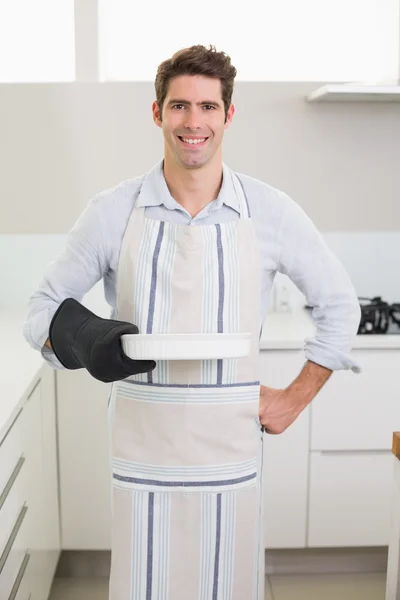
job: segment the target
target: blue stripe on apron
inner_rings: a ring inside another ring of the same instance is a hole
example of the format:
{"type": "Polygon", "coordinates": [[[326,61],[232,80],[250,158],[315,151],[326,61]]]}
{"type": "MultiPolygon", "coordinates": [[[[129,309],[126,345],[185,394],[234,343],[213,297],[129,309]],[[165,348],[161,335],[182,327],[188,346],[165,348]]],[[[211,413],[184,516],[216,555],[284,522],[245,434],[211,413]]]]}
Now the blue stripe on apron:
{"type": "MultiPolygon", "coordinates": [[[[219,279],[219,294],[218,317],[218,333],[223,333],[223,317],[225,289],[224,272],[224,260],[222,242],[221,232],[221,228],[219,224],[216,225],[217,237],[217,249],[218,257],[219,279]]],[[[217,365],[217,384],[222,384],[223,364],[223,360],[218,358],[217,365]]]]}
{"type": "Polygon", "coordinates": [[[147,537],[148,541],[147,560],[147,579],[146,596],[146,600],[152,600],[152,588],[153,566],[153,540],[154,518],[154,493],[149,493],[148,512],[148,530],[147,537]]]}
{"type": "Polygon", "coordinates": [[[215,556],[214,569],[214,577],[213,596],[213,600],[218,600],[218,587],[219,565],[220,552],[221,536],[221,494],[217,494],[217,508],[216,531],[215,556]]]}
{"type": "MultiPolygon", "coordinates": [[[[152,268],[152,276],[150,294],[148,319],[146,331],[147,334],[151,334],[153,329],[154,316],[155,306],[156,292],[157,280],[157,269],[159,256],[163,237],[164,233],[164,229],[165,223],[160,221],[159,231],[156,243],[153,257],[152,268]]],[[[153,375],[151,371],[148,374],[148,382],[152,383],[153,379],[153,375]]]]}

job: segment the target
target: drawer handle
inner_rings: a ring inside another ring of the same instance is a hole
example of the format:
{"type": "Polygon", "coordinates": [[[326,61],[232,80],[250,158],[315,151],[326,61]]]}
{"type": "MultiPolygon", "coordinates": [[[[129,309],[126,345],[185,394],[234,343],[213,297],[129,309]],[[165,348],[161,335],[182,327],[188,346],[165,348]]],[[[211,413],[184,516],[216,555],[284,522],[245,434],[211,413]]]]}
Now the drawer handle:
{"type": "Polygon", "coordinates": [[[39,379],[35,384],[34,386],[29,393],[29,394],[26,401],[28,401],[31,397],[41,382],[41,378],[39,378],[39,379]]]}
{"type": "Polygon", "coordinates": [[[17,414],[14,418],[8,429],[3,437],[0,442],[0,447],[2,446],[10,432],[14,426],[17,421],[17,420],[22,412],[23,408],[20,408],[20,409],[17,414]]]}
{"type": "Polygon", "coordinates": [[[361,454],[359,455],[374,454],[390,454],[392,450],[386,449],[362,449],[356,450],[325,450],[319,451],[321,455],[354,455],[361,454]]]}
{"type": "Polygon", "coordinates": [[[0,574],[1,574],[10,552],[14,542],[17,536],[28,509],[25,503],[19,514],[12,531],[0,559],[0,574]]]}
{"type": "MultiPolygon", "coordinates": [[[[30,555],[28,551],[27,551],[25,555],[17,576],[12,589],[8,600],[15,600],[15,598],[19,590],[20,585],[26,570],[30,557],[30,555]]],[[[31,595],[31,593],[29,597],[30,599],[31,595]]]]}
{"type": "Polygon", "coordinates": [[[21,469],[23,464],[25,461],[25,456],[21,455],[2,493],[0,497],[0,509],[2,508],[14,483],[21,469]]]}

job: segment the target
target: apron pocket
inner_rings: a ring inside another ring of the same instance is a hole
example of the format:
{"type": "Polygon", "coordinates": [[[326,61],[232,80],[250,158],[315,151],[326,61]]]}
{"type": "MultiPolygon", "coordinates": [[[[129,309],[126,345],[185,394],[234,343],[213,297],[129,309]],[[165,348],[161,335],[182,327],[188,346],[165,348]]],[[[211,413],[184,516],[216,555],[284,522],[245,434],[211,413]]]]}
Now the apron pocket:
{"type": "Polygon", "coordinates": [[[242,489],[256,484],[259,465],[261,439],[259,417],[259,383],[216,386],[209,385],[187,386],[151,384],[128,381],[117,383],[112,432],[113,478],[114,485],[126,489],[142,489],[146,491],[180,491],[200,493],[242,489]]]}

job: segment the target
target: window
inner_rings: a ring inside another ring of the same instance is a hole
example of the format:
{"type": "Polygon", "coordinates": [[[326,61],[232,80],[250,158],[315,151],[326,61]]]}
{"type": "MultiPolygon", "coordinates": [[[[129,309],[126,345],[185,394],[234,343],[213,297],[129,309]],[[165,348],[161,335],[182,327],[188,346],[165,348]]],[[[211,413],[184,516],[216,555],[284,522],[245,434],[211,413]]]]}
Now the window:
{"type": "Polygon", "coordinates": [[[228,0],[197,4],[189,9],[185,3],[167,3],[162,0],[150,2],[126,0],[99,0],[100,67],[102,80],[154,80],[158,64],[181,48],[195,44],[213,45],[229,54],[238,72],[237,81],[351,81],[378,80],[398,77],[399,45],[399,0],[247,0],[235,6],[228,0]]]}
{"type": "Polygon", "coordinates": [[[74,0],[0,0],[0,82],[4,83],[23,82],[38,82],[71,81],[75,78],[74,19],[74,0]]]}

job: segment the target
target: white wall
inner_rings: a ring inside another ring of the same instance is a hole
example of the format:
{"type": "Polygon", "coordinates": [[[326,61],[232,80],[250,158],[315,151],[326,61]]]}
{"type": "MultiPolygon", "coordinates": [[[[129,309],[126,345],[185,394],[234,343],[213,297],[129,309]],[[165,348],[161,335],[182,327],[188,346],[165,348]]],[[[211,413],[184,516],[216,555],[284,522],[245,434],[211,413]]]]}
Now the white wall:
{"type": "MultiPolygon", "coordinates": [[[[400,183],[398,172],[400,161],[400,104],[351,103],[307,104],[304,99],[306,94],[321,83],[255,83],[237,82],[233,99],[237,109],[232,126],[227,130],[224,142],[224,160],[231,168],[263,180],[287,192],[302,206],[322,231],[400,231],[400,183]]],[[[124,179],[137,176],[147,171],[163,154],[162,132],[153,122],[151,112],[154,90],[152,82],[138,83],[93,83],[0,85],[0,233],[66,233],[92,196],[124,179]]]]}
{"type": "MultiPolygon", "coordinates": [[[[233,99],[236,106],[236,114],[224,140],[224,161],[233,169],[263,180],[287,192],[305,209],[347,269],[359,295],[381,295],[389,301],[400,301],[400,182],[398,167],[400,163],[400,104],[351,103],[308,105],[303,98],[320,83],[255,83],[237,82],[233,99]]],[[[61,250],[67,232],[92,196],[124,179],[137,176],[146,171],[163,155],[162,131],[153,124],[151,109],[154,93],[152,82],[139,83],[93,83],[0,85],[0,165],[0,267],[2,275],[0,305],[23,304],[37,285],[46,266],[61,250]]],[[[101,312],[107,313],[100,283],[89,296],[89,301],[101,312]]],[[[287,281],[294,303],[303,303],[305,298],[287,281]]],[[[276,283],[285,282],[283,275],[276,283]]]]}
{"type": "MultiPolygon", "coordinates": [[[[324,239],[342,262],[347,270],[359,296],[373,296],[380,295],[389,302],[400,302],[400,232],[387,233],[383,232],[333,232],[323,234],[324,239]]],[[[47,266],[62,250],[66,240],[66,234],[46,235],[0,235],[0,270],[2,274],[1,283],[0,308],[16,306],[25,307],[29,296],[37,287],[47,266]]],[[[84,304],[103,317],[109,317],[109,308],[103,297],[102,281],[100,282],[86,295],[84,304]]],[[[288,287],[292,306],[304,306],[305,298],[290,281],[286,276],[282,275],[275,279],[275,288],[288,287]]],[[[274,289],[270,295],[273,303],[274,289]]],[[[271,303],[271,309],[275,308],[271,303]]]]}

